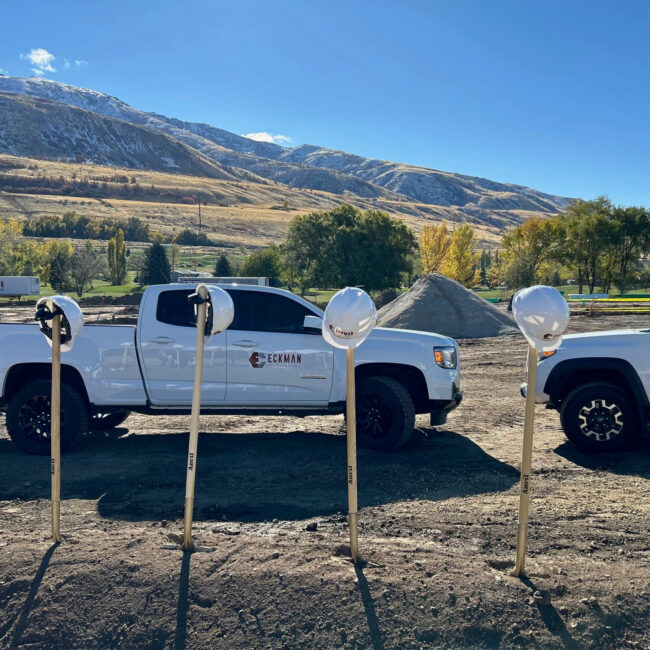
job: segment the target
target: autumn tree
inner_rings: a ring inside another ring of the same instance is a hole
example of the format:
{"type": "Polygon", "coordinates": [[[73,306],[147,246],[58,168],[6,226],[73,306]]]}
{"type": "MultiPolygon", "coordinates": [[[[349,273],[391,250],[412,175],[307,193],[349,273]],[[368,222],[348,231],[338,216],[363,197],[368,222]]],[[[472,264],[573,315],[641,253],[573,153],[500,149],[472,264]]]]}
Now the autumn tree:
{"type": "Polygon", "coordinates": [[[422,268],[423,272],[427,274],[439,272],[451,245],[451,238],[445,221],[437,225],[425,225],[422,230],[419,243],[422,268]]]}
{"type": "Polygon", "coordinates": [[[11,275],[11,257],[20,239],[21,233],[21,226],[16,220],[11,219],[7,220],[0,220],[0,274],[11,275]]]}
{"type": "Polygon", "coordinates": [[[178,263],[180,260],[180,247],[174,239],[170,247],[171,264],[171,268],[174,269],[176,268],[178,263]]]}
{"type": "Polygon", "coordinates": [[[46,277],[51,287],[56,291],[64,291],[70,287],[70,274],[74,249],[71,243],[67,240],[50,240],[44,245],[43,252],[43,260],[47,268],[46,277]]]}
{"type": "Polygon", "coordinates": [[[124,235],[122,230],[118,229],[116,236],[109,240],[107,250],[107,258],[108,272],[113,286],[118,286],[123,284],[127,274],[126,261],[126,248],[124,240],[124,235]]]}
{"type": "Polygon", "coordinates": [[[504,265],[504,273],[509,285],[516,288],[533,285],[538,281],[541,269],[543,264],[557,254],[559,243],[557,232],[556,223],[552,220],[539,217],[533,217],[506,232],[502,239],[502,258],[504,265]]]}
{"type": "Polygon", "coordinates": [[[480,254],[475,252],[476,243],[473,225],[463,224],[455,229],[451,234],[451,240],[449,248],[441,266],[441,272],[448,277],[468,287],[478,281],[478,277],[477,266],[480,258],[480,254]]]}
{"type": "Polygon", "coordinates": [[[95,252],[90,241],[87,241],[84,249],[80,249],[75,252],[72,258],[71,263],[70,275],[72,288],[76,291],[78,297],[82,297],[85,291],[91,289],[93,280],[104,270],[105,262],[101,255],[95,252]]]}
{"type": "Polygon", "coordinates": [[[497,249],[494,254],[494,256],[486,270],[485,277],[485,284],[490,288],[495,288],[500,286],[505,280],[505,265],[497,249]]]}

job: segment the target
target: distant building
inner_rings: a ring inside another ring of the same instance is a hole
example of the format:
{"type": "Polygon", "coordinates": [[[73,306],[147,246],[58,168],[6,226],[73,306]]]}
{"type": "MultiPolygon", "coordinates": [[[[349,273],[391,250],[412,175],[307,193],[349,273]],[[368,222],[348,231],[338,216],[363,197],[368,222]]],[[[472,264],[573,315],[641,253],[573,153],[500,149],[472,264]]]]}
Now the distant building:
{"type": "Polygon", "coordinates": [[[261,286],[274,286],[274,282],[273,278],[267,277],[217,277],[200,273],[196,271],[180,270],[171,270],[171,283],[183,283],[194,284],[202,282],[209,284],[241,284],[261,286]]]}

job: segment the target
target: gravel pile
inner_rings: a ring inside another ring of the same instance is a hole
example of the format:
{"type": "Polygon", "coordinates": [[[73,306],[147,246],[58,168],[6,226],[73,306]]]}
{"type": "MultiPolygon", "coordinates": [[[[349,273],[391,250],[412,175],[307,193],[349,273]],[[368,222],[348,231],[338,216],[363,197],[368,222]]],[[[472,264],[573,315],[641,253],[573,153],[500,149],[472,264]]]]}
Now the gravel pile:
{"type": "Polygon", "coordinates": [[[491,337],[516,332],[516,326],[512,318],[474,292],[441,274],[432,274],[421,278],[412,286],[410,290],[385,306],[378,311],[378,326],[433,332],[457,338],[476,338],[491,337]]]}

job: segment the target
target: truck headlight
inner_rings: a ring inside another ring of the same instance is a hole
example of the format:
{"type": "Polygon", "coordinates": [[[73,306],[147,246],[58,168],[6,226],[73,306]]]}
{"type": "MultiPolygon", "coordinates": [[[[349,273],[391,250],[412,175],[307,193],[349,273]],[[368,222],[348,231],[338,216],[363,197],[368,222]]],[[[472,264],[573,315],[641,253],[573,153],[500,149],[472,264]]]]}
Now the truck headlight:
{"type": "Polygon", "coordinates": [[[456,347],[438,347],[434,348],[434,357],[437,365],[442,368],[449,369],[453,369],[457,367],[457,356],[456,347]]]}

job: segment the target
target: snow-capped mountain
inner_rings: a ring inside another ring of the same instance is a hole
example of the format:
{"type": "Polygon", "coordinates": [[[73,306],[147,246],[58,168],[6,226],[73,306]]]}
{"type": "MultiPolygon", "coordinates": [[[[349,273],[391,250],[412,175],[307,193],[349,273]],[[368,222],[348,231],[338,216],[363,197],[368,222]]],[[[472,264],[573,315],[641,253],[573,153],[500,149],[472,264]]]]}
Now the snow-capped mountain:
{"type": "Polygon", "coordinates": [[[228,170],[190,147],[162,133],[62,103],[18,94],[0,92],[0,152],[33,158],[54,159],[83,163],[87,162],[136,169],[145,169],[190,175],[197,175],[233,181],[246,180],[264,180],[240,169],[228,170]]]}
{"type": "MultiPolygon", "coordinates": [[[[366,198],[384,198],[442,206],[456,206],[467,214],[489,218],[492,211],[530,211],[538,213],[554,213],[564,208],[570,199],[540,192],[526,187],[405,164],[368,158],[312,145],[302,145],[292,148],[286,148],[272,143],[258,142],[207,124],[187,122],[158,114],[141,111],[110,95],[41,78],[19,78],[0,76],[0,92],[41,98],[128,123],[184,144],[220,165],[245,170],[261,177],[297,188],[316,189],[339,194],[348,193],[366,198]]],[[[111,145],[101,139],[102,147],[93,155],[94,139],[87,133],[86,155],[104,156],[103,160],[91,158],[95,163],[107,161],[105,149],[111,145]]],[[[0,109],[0,151],[9,152],[1,139],[7,116],[0,109]]],[[[118,158],[128,161],[128,152],[122,149],[118,158]]],[[[14,150],[22,156],[29,153],[14,146],[14,150]]]]}

